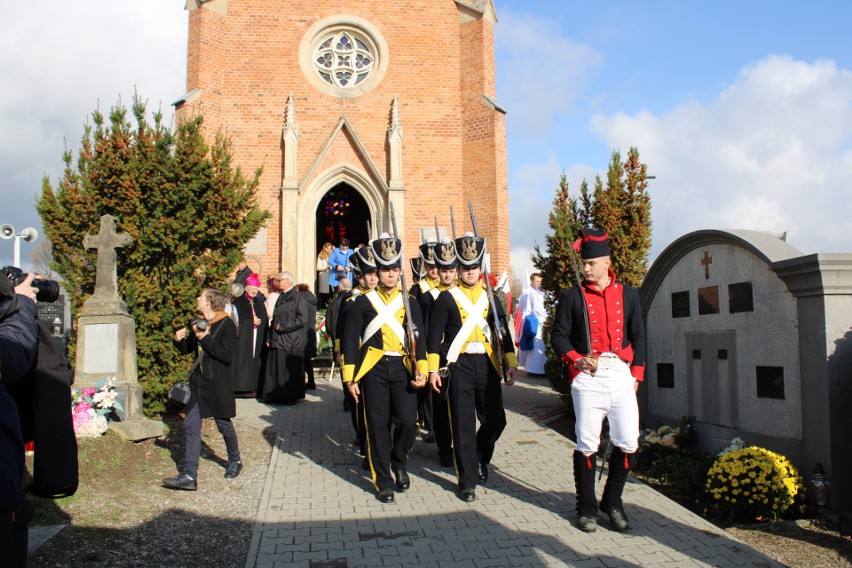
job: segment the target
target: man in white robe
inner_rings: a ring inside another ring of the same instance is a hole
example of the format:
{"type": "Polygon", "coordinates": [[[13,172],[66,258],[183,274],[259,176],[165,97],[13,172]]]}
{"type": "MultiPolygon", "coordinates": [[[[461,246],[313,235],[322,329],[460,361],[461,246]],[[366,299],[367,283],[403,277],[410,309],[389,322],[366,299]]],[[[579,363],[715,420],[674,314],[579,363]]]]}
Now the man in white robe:
{"type": "Polygon", "coordinates": [[[542,278],[540,274],[534,272],[530,277],[530,285],[524,290],[519,301],[519,308],[521,313],[522,321],[519,340],[521,345],[519,362],[524,368],[528,375],[543,377],[546,358],[545,343],[543,339],[543,330],[547,317],[544,302],[544,293],[541,289],[542,278]]]}

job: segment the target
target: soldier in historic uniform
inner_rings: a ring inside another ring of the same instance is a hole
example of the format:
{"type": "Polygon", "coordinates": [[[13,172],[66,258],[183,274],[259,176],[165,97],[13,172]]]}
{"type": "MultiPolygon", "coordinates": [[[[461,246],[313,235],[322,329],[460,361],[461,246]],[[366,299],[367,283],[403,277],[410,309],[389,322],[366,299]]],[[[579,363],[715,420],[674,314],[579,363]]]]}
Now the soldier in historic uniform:
{"type": "MultiPolygon", "coordinates": [[[[350,291],[340,309],[336,329],[337,344],[335,349],[340,350],[341,339],[344,332],[348,314],[353,305],[356,298],[374,289],[378,284],[378,275],[372,249],[367,245],[358,248],[349,260],[358,285],[350,291]]],[[[345,364],[342,352],[340,358],[341,377],[343,381],[344,399],[344,408],[350,412],[353,428],[355,432],[360,455],[365,457],[364,468],[369,469],[366,458],[367,452],[366,435],[363,408],[352,395],[346,385],[342,369],[345,364]]]]}
{"type": "Polygon", "coordinates": [[[476,484],[487,482],[489,465],[497,441],[506,425],[506,417],[502,399],[501,374],[508,386],[514,383],[514,372],[517,365],[513,343],[502,306],[495,298],[493,302],[481,280],[483,259],[485,252],[485,239],[468,233],[455,240],[459,264],[458,285],[440,293],[429,314],[428,357],[431,387],[437,392],[446,384],[460,499],[469,502],[474,501],[476,484]],[[501,331],[494,328],[495,315],[501,331]],[[505,354],[503,362],[498,355],[502,350],[505,354]],[[476,428],[477,416],[481,423],[478,432],[476,428]],[[502,345],[496,340],[502,336],[502,345]]]}
{"type": "Polygon", "coordinates": [[[578,527],[584,532],[594,532],[597,527],[598,504],[595,494],[595,457],[598,452],[603,419],[608,416],[613,449],[609,462],[609,472],[599,509],[607,514],[614,529],[620,531],[628,530],[629,525],[622,503],[622,492],[638,446],[639,430],[639,414],[636,393],[639,383],[644,377],[646,341],[638,291],[616,280],[616,275],[611,269],[610,248],[607,234],[601,229],[583,229],[573,247],[580,253],[583,275],[583,284],[563,291],[558,299],[552,331],[552,346],[568,366],[576,421],[575,427],[577,447],[574,453],[574,470],[577,498],[578,527]]]}
{"type": "MultiPolygon", "coordinates": [[[[428,241],[419,246],[418,262],[420,271],[418,282],[411,287],[410,294],[417,299],[423,316],[424,329],[428,331],[428,311],[430,296],[430,292],[436,290],[439,283],[438,270],[435,260],[434,251],[435,242],[428,241]]],[[[418,424],[425,432],[422,439],[426,443],[434,443],[435,439],[431,403],[430,389],[422,389],[418,394],[418,424]]]]}
{"type": "MultiPolygon", "coordinates": [[[[441,292],[450,289],[456,285],[458,273],[458,260],[454,242],[450,238],[445,236],[442,241],[434,246],[434,256],[439,278],[438,286],[430,290],[425,296],[428,300],[425,305],[424,314],[424,320],[428,321],[428,315],[441,292]]],[[[433,429],[438,448],[438,456],[441,465],[446,467],[454,465],[448,403],[446,396],[446,384],[444,388],[437,390],[427,389],[431,396],[431,404],[433,429]]]]}
{"type": "Polygon", "coordinates": [[[383,503],[394,502],[394,487],[403,492],[411,486],[406,468],[408,455],[416,438],[417,390],[426,385],[426,371],[425,344],[417,340],[413,350],[406,327],[410,321],[417,336],[423,336],[421,312],[416,301],[407,301],[398,285],[401,268],[402,241],[384,234],[369,244],[378,270],[379,285],[374,289],[357,297],[347,315],[341,344],[344,360],[343,375],[347,388],[354,399],[363,405],[366,421],[367,457],[378,498],[383,503]]]}

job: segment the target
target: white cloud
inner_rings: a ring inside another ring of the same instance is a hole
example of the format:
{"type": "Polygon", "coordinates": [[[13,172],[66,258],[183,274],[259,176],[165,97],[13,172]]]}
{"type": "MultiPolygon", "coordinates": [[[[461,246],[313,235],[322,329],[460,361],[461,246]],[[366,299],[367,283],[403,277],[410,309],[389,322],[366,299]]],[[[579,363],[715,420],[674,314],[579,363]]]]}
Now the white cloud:
{"type": "MultiPolygon", "coordinates": [[[[37,3],[23,2],[6,3],[0,25],[0,74],[4,79],[4,89],[0,89],[0,161],[0,190],[5,208],[1,223],[12,223],[19,229],[28,225],[41,226],[33,205],[35,197],[40,191],[42,175],[48,174],[54,183],[63,170],[61,156],[66,143],[71,150],[77,150],[85,121],[96,107],[105,112],[120,99],[129,106],[135,88],[149,102],[149,111],[161,108],[167,121],[173,114],[169,104],[184,92],[186,60],[187,14],[175,0],[148,0],[133,2],[104,2],[100,0],[44,0],[37,3]]],[[[11,247],[0,242],[0,263],[11,263],[11,247]]],[[[27,259],[30,251],[24,244],[21,258],[27,259]]]]}
{"type": "Polygon", "coordinates": [[[744,68],[734,82],[707,106],[688,102],[658,117],[647,112],[630,115],[594,116],[590,126],[613,148],[637,147],[655,180],[650,182],[654,227],[652,256],[684,233],[706,228],[736,228],[788,232],[788,242],[804,252],[837,252],[850,250],[849,237],[852,232],[852,202],[848,199],[852,167],[852,72],[837,68],[834,62],[823,60],[808,64],[785,56],[770,56],[744,68]]]}
{"type": "Polygon", "coordinates": [[[500,25],[495,28],[495,50],[500,61],[498,69],[498,97],[512,115],[524,117],[513,133],[526,139],[535,139],[546,133],[551,126],[554,118],[576,112],[577,99],[582,94],[590,80],[590,76],[601,66],[602,56],[589,46],[578,44],[566,38],[554,21],[529,14],[507,11],[501,11],[500,25]]]}

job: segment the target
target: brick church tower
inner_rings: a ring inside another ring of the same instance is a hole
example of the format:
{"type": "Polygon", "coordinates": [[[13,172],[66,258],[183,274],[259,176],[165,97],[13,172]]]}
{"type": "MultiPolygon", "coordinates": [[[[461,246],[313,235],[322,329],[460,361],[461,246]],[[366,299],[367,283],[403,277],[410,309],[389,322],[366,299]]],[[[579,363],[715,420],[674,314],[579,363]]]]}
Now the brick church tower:
{"type": "Polygon", "coordinates": [[[246,248],[249,265],[264,274],[290,269],[300,282],[314,283],[316,257],[324,242],[348,237],[354,246],[367,241],[379,214],[380,231],[390,231],[389,203],[394,205],[405,257],[415,256],[422,237],[434,239],[436,215],[441,235],[450,233],[450,205],[454,208],[458,233],[472,229],[466,204],[472,200],[480,233],[487,238],[494,271],[509,269],[508,191],[504,111],[496,104],[493,35],[496,16],[492,0],[348,0],[187,0],[189,26],[186,94],[176,103],[178,120],[200,112],[209,133],[223,131],[232,138],[235,162],[247,173],[263,166],[259,195],[260,205],[273,213],[269,223],[246,248]]]}

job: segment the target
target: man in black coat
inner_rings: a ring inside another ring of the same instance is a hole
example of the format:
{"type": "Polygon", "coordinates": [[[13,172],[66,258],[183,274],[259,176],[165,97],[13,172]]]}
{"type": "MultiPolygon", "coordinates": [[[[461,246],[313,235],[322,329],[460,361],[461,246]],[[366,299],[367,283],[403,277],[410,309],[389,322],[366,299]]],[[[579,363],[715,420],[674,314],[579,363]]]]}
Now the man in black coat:
{"type": "Polygon", "coordinates": [[[306,341],[305,327],[308,322],[308,307],[304,296],[295,288],[293,273],[283,271],[279,276],[279,284],[281,291],[272,315],[269,333],[269,350],[263,396],[266,403],[292,405],[305,398],[304,362],[306,341]]]}
{"type": "Polygon", "coordinates": [[[5,279],[0,307],[0,552],[10,567],[26,566],[28,538],[28,522],[32,515],[32,508],[25,499],[22,484],[25,469],[24,448],[16,403],[6,391],[4,385],[20,379],[30,370],[37,351],[38,338],[35,292],[31,285],[33,275],[28,275],[24,282],[12,289],[12,284],[5,275],[0,274],[0,279],[5,279]]]}

